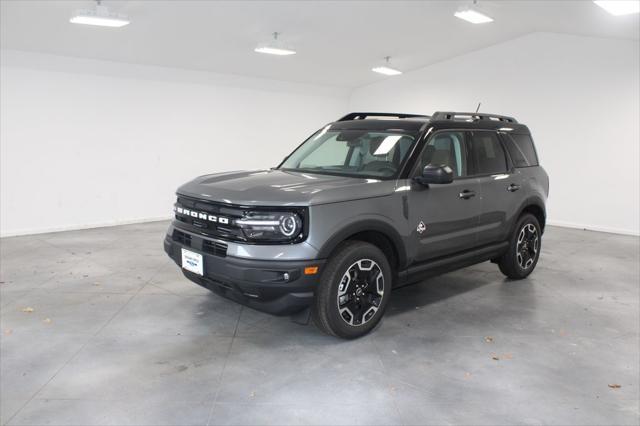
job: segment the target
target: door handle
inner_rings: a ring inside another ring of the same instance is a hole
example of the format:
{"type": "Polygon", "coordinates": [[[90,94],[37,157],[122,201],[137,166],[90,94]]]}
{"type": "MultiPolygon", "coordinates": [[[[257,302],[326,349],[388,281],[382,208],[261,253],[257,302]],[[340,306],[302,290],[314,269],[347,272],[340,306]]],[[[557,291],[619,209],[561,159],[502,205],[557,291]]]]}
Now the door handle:
{"type": "Polygon", "coordinates": [[[475,196],[477,192],[469,190],[465,190],[459,193],[459,198],[464,199],[468,199],[475,196]]]}
{"type": "Polygon", "coordinates": [[[512,184],[510,184],[507,189],[510,192],[514,192],[520,189],[520,185],[512,184]]]}

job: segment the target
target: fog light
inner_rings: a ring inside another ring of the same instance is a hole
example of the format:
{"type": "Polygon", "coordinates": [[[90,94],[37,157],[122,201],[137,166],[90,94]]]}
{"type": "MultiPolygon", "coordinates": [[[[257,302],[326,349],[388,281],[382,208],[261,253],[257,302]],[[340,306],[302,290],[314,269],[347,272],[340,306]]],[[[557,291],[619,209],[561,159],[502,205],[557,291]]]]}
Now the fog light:
{"type": "Polygon", "coordinates": [[[284,273],[283,276],[284,281],[288,281],[290,277],[289,273],[284,273]]]}

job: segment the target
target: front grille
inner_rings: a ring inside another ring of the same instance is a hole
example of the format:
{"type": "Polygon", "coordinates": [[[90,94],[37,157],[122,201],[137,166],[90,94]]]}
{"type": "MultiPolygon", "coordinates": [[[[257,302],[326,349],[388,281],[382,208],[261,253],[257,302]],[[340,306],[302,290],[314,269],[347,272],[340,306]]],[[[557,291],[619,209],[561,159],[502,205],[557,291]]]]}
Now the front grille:
{"type": "Polygon", "coordinates": [[[175,212],[176,227],[200,236],[221,240],[246,243],[267,244],[281,244],[285,242],[275,241],[253,242],[246,238],[241,228],[235,224],[236,220],[246,217],[247,212],[260,210],[267,211],[291,211],[296,213],[303,219],[303,229],[299,237],[287,243],[293,244],[303,241],[308,231],[308,213],[305,207],[259,206],[243,207],[178,195],[174,208],[175,212]],[[188,215],[183,211],[188,208],[188,215]]]}
{"type": "Polygon", "coordinates": [[[186,208],[193,212],[197,212],[196,216],[180,214],[176,210],[175,219],[182,223],[181,227],[185,229],[205,236],[224,239],[234,241],[247,241],[241,229],[234,224],[234,220],[244,217],[244,209],[213,202],[204,201],[182,196],[178,196],[176,204],[176,208],[186,208]],[[216,217],[216,221],[208,220],[212,217],[216,217]]]}
{"type": "MultiPolygon", "coordinates": [[[[191,247],[191,235],[182,232],[178,230],[174,230],[172,237],[173,241],[177,242],[185,246],[191,247]]],[[[226,249],[225,252],[226,254],[226,249]]]]}
{"type": "Polygon", "coordinates": [[[226,257],[227,251],[227,244],[225,244],[220,242],[207,240],[203,240],[202,250],[207,253],[217,256],[222,257],[226,257]]]}

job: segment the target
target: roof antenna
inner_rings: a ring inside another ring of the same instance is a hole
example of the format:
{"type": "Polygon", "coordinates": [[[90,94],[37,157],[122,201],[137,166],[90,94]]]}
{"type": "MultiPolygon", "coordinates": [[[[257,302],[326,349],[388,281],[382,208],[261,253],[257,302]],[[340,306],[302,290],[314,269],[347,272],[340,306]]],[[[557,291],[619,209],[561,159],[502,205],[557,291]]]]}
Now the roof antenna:
{"type": "Polygon", "coordinates": [[[479,109],[481,105],[481,103],[479,102],[476,110],[475,113],[478,113],[479,109]]]}

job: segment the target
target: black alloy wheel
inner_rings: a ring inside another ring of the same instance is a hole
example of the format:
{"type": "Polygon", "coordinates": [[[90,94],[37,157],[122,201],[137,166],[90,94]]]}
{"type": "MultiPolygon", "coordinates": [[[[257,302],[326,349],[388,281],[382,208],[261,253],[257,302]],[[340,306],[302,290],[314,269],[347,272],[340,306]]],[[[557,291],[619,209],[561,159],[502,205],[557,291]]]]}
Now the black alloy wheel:
{"type": "Polygon", "coordinates": [[[529,223],[523,226],[518,235],[516,250],[516,256],[519,266],[525,270],[531,267],[534,263],[537,257],[539,241],[538,233],[536,228],[533,224],[529,223]]]}
{"type": "Polygon", "coordinates": [[[349,240],[340,244],[334,251],[325,265],[320,278],[312,307],[312,316],[317,326],[325,333],[347,339],[361,337],[375,328],[382,318],[391,295],[393,274],[391,265],[382,250],[369,242],[353,240],[349,240]]]}
{"type": "Polygon", "coordinates": [[[373,317],[380,307],[384,294],[384,278],[380,266],[374,261],[370,259],[362,259],[355,262],[347,268],[340,281],[337,296],[338,309],[341,317],[348,324],[352,326],[360,326],[365,324],[373,317]]]}
{"type": "Polygon", "coordinates": [[[501,257],[497,259],[498,266],[503,274],[512,279],[522,279],[528,276],[535,268],[540,257],[541,249],[541,241],[542,231],[538,219],[533,215],[529,213],[525,213],[519,218],[509,239],[509,246],[507,250],[501,257]]]}

